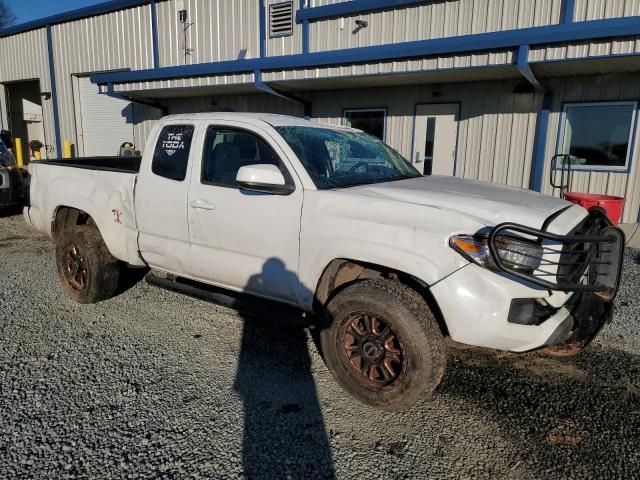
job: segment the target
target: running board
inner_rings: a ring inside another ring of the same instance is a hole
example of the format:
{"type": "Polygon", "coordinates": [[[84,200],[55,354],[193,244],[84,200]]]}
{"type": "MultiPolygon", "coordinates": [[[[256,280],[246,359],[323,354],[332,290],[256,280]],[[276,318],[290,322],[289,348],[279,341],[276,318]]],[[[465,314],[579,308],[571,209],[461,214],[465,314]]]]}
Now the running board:
{"type": "Polygon", "coordinates": [[[295,328],[306,328],[312,326],[316,323],[313,315],[295,307],[260,298],[249,294],[231,291],[181,277],[165,278],[149,273],[145,278],[149,284],[232,309],[249,316],[283,326],[295,328]]]}

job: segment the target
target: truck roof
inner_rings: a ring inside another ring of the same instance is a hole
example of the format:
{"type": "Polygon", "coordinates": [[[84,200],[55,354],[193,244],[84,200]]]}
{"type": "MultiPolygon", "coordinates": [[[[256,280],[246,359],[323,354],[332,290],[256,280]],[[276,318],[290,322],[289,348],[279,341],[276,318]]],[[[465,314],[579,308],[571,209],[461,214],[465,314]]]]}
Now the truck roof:
{"type": "Polygon", "coordinates": [[[337,130],[354,130],[348,127],[326,124],[321,124],[298,117],[283,115],[264,113],[223,112],[204,112],[202,113],[169,115],[162,118],[161,123],[171,123],[177,121],[203,121],[226,120],[233,120],[242,121],[250,123],[257,123],[264,122],[274,127],[287,126],[296,126],[316,128],[321,128],[337,130]]]}

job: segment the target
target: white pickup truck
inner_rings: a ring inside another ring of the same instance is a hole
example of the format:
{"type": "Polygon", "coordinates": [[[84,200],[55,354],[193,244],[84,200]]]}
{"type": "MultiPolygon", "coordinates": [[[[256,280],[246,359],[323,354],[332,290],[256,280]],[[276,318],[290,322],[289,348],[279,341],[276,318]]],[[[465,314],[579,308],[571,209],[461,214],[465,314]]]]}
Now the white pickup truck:
{"type": "Polygon", "coordinates": [[[256,304],[276,302],[313,319],[324,361],[338,382],[359,400],[381,409],[400,410],[429,395],[441,381],[446,363],[445,340],[520,353],[550,347],[575,351],[585,346],[610,317],[620,278],[624,237],[598,208],[590,211],[565,201],[526,190],[449,177],[422,176],[393,149],[361,131],[278,115],[227,113],[167,116],[156,124],[142,158],[119,159],[98,158],[31,163],[30,205],[25,209],[26,221],[55,240],[57,269],[66,294],[82,303],[103,301],[115,294],[123,266],[151,268],[154,283],[188,293],[223,298],[225,292],[255,299],[256,304]]]}

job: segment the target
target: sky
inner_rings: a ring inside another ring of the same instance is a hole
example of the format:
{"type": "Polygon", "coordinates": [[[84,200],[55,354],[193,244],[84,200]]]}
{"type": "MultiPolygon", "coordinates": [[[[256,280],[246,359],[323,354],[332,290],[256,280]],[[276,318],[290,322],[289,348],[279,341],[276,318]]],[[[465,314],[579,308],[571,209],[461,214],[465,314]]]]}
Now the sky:
{"type": "Polygon", "coordinates": [[[104,2],[106,0],[4,0],[6,4],[17,18],[15,24],[19,24],[64,12],[104,2]]]}

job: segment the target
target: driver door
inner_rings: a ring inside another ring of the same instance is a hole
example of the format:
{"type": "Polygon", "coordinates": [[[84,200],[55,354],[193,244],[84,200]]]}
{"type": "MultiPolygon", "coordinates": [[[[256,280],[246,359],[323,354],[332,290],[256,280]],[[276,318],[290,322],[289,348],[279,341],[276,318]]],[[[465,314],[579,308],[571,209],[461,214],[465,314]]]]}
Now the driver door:
{"type": "Polygon", "coordinates": [[[196,161],[188,197],[188,212],[191,258],[190,272],[194,278],[225,287],[295,304],[298,300],[299,285],[298,272],[300,223],[303,195],[302,185],[290,174],[291,170],[282,151],[266,132],[239,122],[221,122],[207,127],[202,156],[196,161]],[[279,167],[287,182],[296,188],[288,196],[251,192],[238,188],[235,181],[239,168],[255,164],[273,164],[279,167]]]}

